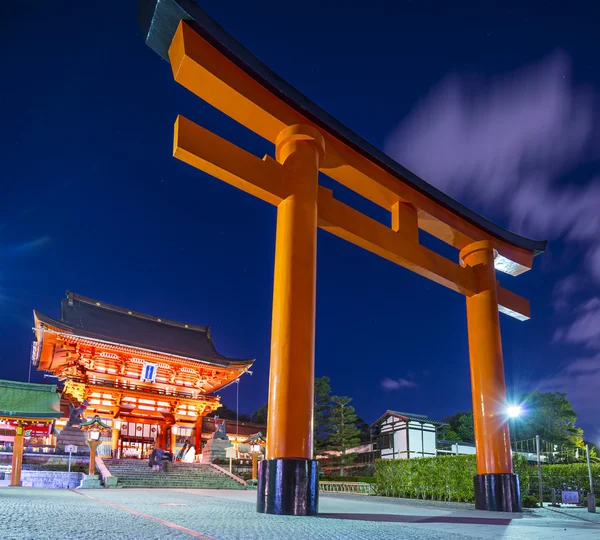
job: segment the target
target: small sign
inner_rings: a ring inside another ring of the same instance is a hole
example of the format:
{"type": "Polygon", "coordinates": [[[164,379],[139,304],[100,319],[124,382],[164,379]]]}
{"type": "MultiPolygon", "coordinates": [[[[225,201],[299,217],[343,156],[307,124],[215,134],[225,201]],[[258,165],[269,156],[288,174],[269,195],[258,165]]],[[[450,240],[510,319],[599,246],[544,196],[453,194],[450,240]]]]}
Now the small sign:
{"type": "Polygon", "coordinates": [[[562,491],[562,503],[565,504],[578,504],[579,502],[579,492],[577,491],[562,491]]]}
{"type": "Polygon", "coordinates": [[[76,453],[77,451],[77,446],[73,445],[66,445],[65,448],[65,452],[70,453],[76,453]]]}
{"type": "Polygon", "coordinates": [[[154,383],[156,378],[157,370],[157,364],[150,363],[144,362],[142,369],[140,380],[143,382],[149,382],[154,383]]]}

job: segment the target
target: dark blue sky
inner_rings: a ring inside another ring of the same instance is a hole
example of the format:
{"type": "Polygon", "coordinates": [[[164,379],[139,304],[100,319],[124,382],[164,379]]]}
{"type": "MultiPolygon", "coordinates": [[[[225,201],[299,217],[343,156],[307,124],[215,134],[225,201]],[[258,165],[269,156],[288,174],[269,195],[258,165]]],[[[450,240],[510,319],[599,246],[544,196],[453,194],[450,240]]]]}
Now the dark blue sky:
{"type": "MultiPolygon", "coordinates": [[[[0,205],[0,378],[27,380],[33,308],[55,317],[66,290],[146,313],[212,327],[216,346],[223,355],[256,358],[253,376],[244,377],[240,387],[240,410],[250,412],[267,401],[275,209],[172,158],[172,124],[179,113],[260,156],[274,149],[173,82],[169,65],[144,45],[137,23],[135,0],[115,2],[21,1],[5,6],[0,28],[2,58],[0,154],[2,195],[0,205]]],[[[308,0],[301,3],[263,2],[201,2],[202,7],[253,53],[302,92],[376,146],[383,148],[388,137],[422,97],[448,74],[492,77],[535,63],[558,48],[571,58],[573,83],[600,87],[596,7],[567,8],[565,2],[515,3],[499,2],[328,2],[308,0]]],[[[441,417],[471,407],[464,298],[319,230],[317,312],[316,374],[330,376],[334,393],[352,396],[358,413],[369,423],[389,408],[441,417]],[[381,386],[385,378],[411,380],[416,386],[389,392],[381,386]]],[[[575,345],[554,340],[560,322],[552,307],[556,281],[574,272],[585,252],[567,250],[559,235],[531,272],[517,278],[499,276],[504,285],[531,299],[533,319],[524,324],[502,316],[506,376],[511,392],[533,389],[550,376],[559,376],[567,363],[585,353],[575,345]]],[[[325,179],[339,197],[379,219],[385,219],[383,212],[325,179]]],[[[598,170],[597,162],[587,163],[564,180],[581,186],[598,170]]],[[[448,257],[458,256],[452,248],[424,239],[448,257]]],[[[506,216],[491,208],[485,213],[506,227],[506,216]]],[[[235,407],[235,392],[225,391],[224,402],[235,407]]]]}

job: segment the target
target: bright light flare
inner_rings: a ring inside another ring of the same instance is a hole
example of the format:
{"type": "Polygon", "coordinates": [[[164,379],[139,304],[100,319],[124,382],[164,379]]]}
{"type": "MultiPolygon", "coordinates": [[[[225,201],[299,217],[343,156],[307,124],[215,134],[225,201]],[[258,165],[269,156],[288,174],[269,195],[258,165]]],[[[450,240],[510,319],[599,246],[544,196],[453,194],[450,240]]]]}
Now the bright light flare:
{"type": "Polygon", "coordinates": [[[508,406],[506,410],[507,414],[510,418],[517,418],[521,416],[523,411],[522,412],[522,407],[519,405],[510,405],[512,406],[508,406]]]}

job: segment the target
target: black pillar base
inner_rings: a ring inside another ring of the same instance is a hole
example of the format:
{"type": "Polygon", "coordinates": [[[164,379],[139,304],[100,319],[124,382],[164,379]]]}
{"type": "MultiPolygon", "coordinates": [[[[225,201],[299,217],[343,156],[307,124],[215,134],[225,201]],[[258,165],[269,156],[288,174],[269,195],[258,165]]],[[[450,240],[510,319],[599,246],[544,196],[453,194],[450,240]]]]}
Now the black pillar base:
{"type": "Polygon", "coordinates": [[[275,459],[263,460],[258,464],[257,509],[258,513],[305,516],[318,514],[318,464],[316,460],[288,458],[275,459]]]}
{"type": "Polygon", "coordinates": [[[520,487],[518,475],[507,473],[489,474],[476,475],[474,478],[475,496],[475,508],[481,510],[507,512],[521,512],[521,506],[520,487]]]}

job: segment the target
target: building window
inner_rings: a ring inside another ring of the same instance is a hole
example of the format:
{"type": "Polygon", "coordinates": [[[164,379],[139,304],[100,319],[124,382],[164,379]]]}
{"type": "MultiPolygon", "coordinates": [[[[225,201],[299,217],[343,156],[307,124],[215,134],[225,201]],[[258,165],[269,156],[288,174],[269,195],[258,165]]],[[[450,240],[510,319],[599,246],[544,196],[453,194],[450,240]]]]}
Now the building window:
{"type": "Polygon", "coordinates": [[[379,450],[383,450],[392,448],[393,446],[392,440],[393,434],[381,434],[378,438],[377,443],[377,447],[379,450]]]}
{"type": "Polygon", "coordinates": [[[158,364],[154,364],[145,362],[143,365],[142,372],[140,379],[143,382],[149,382],[154,383],[156,376],[158,364]]]}

